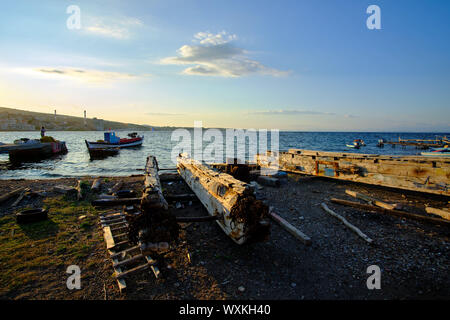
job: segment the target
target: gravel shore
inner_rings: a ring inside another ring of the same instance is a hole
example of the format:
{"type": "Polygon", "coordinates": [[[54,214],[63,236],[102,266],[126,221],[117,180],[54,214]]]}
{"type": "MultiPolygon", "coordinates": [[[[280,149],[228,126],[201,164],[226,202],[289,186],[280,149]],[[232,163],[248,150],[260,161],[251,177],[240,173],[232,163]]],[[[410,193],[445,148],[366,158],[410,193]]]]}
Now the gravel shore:
{"type": "MultiPolygon", "coordinates": [[[[344,193],[346,189],[361,192],[392,203],[401,203],[410,211],[421,211],[426,204],[440,208],[448,206],[448,199],[426,195],[319,178],[289,175],[278,188],[264,186],[258,193],[277,213],[312,239],[312,245],[305,246],[273,221],[269,241],[238,246],[227,237],[215,222],[182,224],[182,234],[180,243],[166,254],[156,257],[163,277],[156,280],[151,272],[145,272],[127,279],[127,293],[121,295],[112,276],[113,270],[102,241],[92,247],[92,254],[79,263],[89,267],[83,279],[85,285],[77,292],[69,291],[59,277],[64,277],[64,266],[60,266],[53,277],[48,275],[29,286],[3,291],[4,298],[90,299],[312,299],[450,299],[449,255],[450,243],[448,227],[434,225],[360,210],[333,204],[328,201],[331,197],[357,201],[344,193]],[[371,245],[366,242],[321,208],[322,201],[375,241],[371,245]],[[381,268],[381,290],[368,290],[366,283],[368,277],[367,268],[375,264],[381,268]],[[34,294],[23,294],[32,288],[34,294]]],[[[0,180],[0,193],[21,186],[30,187],[33,191],[44,190],[55,184],[75,185],[76,179],[60,179],[56,180],[0,180]]],[[[198,216],[208,214],[198,201],[174,211],[181,216],[198,216]]],[[[142,192],[142,177],[110,178],[104,189],[119,179],[124,179],[127,188],[142,192]]],[[[4,204],[0,208],[5,220],[11,216],[12,211],[4,204]]],[[[180,189],[187,188],[183,181],[170,183],[170,188],[180,189]]],[[[102,234],[101,227],[97,226],[92,230],[99,238],[102,234]]],[[[25,201],[22,206],[31,205],[25,201]]]]}

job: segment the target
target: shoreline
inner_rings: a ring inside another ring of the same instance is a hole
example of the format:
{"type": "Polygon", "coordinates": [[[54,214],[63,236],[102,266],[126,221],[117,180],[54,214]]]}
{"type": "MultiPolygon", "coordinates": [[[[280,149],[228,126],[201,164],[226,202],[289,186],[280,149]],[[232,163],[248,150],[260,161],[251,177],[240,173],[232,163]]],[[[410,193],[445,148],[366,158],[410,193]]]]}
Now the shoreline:
{"type": "MultiPolygon", "coordinates": [[[[50,208],[48,221],[39,223],[34,227],[19,227],[14,220],[14,212],[29,206],[32,202],[24,201],[14,210],[5,210],[14,200],[1,204],[0,209],[6,214],[0,218],[0,256],[2,268],[0,275],[0,297],[8,299],[18,298],[61,299],[104,299],[105,293],[108,299],[277,299],[450,299],[450,276],[447,271],[450,259],[445,253],[450,249],[450,234],[445,227],[363,211],[330,203],[332,197],[354,200],[344,193],[346,189],[364,193],[386,201],[400,203],[411,210],[429,205],[437,207],[448,206],[448,197],[441,198],[366,185],[293,174],[289,174],[278,188],[264,186],[257,195],[275,209],[278,215],[312,238],[312,246],[305,246],[275,223],[271,223],[271,234],[267,242],[238,246],[225,235],[216,223],[181,223],[182,232],[180,242],[172,251],[158,258],[158,266],[163,276],[159,279],[146,272],[129,277],[125,295],[119,292],[106,251],[98,216],[102,212],[114,210],[119,211],[121,207],[102,209],[92,207],[89,201],[93,196],[84,201],[64,200],[63,196],[49,191],[52,186],[62,184],[74,186],[78,178],[69,178],[26,180],[0,180],[0,192],[4,193],[17,187],[29,187],[32,191],[47,190],[49,194],[39,201],[50,208]],[[319,205],[325,201],[331,209],[339,213],[373,239],[374,243],[369,245],[334,218],[325,213],[319,205]],[[79,264],[83,274],[81,291],[70,291],[65,286],[65,270],[69,264],[79,264]],[[374,264],[382,269],[382,290],[370,290],[366,289],[367,267],[374,264]]],[[[124,189],[134,189],[140,196],[143,188],[143,175],[132,177],[105,177],[102,186],[102,194],[118,180],[124,180],[124,189]]],[[[190,206],[173,210],[182,216],[208,215],[202,205],[196,202],[190,206]]],[[[184,180],[170,185],[166,182],[163,187],[184,190],[184,180]]],[[[93,177],[85,178],[92,184],[93,177]]]]}

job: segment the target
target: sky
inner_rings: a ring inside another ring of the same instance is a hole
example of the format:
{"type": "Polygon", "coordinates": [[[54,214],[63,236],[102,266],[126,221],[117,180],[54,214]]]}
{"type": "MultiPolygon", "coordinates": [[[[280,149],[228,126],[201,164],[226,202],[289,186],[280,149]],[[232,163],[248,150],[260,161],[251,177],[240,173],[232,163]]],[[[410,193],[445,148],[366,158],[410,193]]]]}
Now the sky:
{"type": "Polygon", "coordinates": [[[405,131],[450,132],[450,1],[312,0],[238,0],[203,0],[93,1],[52,0],[30,1],[17,0],[4,2],[0,11],[0,106],[34,111],[82,116],[85,109],[88,116],[118,121],[159,126],[193,126],[195,121],[202,121],[204,127],[223,127],[312,131],[405,131]],[[366,22],[373,12],[366,13],[370,4],[380,7],[381,29],[369,29],[366,22]],[[67,9],[74,4],[79,10],[79,20],[73,19],[75,11],[67,9]],[[80,21],[80,28],[73,28],[75,21],[80,21]]]}

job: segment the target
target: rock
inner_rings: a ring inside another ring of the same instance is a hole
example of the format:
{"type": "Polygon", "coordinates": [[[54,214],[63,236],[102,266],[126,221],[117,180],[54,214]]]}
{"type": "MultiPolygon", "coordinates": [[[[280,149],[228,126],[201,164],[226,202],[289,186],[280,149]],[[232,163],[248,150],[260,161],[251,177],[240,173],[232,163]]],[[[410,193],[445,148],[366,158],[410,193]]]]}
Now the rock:
{"type": "Polygon", "coordinates": [[[244,292],[246,290],[244,286],[239,286],[238,289],[239,292],[244,292]]]}
{"type": "Polygon", "coordinates": [[[291,285],[291,287],[295,288],[296,287],[296,283],[292,282],[291,285]]]}
{"type": "Polygon", "coordinates": [[[86,218],[86,215],[82,215],[77,218],[80,220],[82,220],[86,218]]]}

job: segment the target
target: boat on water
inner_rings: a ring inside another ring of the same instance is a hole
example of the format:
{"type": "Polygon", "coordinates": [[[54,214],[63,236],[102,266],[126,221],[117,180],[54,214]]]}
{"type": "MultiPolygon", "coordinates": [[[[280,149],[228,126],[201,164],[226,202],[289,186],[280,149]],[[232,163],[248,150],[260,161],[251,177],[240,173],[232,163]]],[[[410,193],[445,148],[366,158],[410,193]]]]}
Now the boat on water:
{"type": "Polygon", "coordinates": [[[128,138],[119,138],[114,131],[104,132],[104,140],[99,140],[95,142],[90,142],[85,140],[88,150],[96,149],[117,148],[122,149],[120,148],[125,148],[140,147],[143,142],[144,136],[138,136],[136,132],[128,134],[128,138]]]}
{"type": "Polygon", "coordinates": [[[4,144],[0,145],[0,153],[9,153],[9,158],[10,162],[14,163],[27,162],[31,162],[43,160],[51,157],[56,155],[65,154],[68,152],[65,141],[58,141],[50,137],[44,137],[41,139],[32,139],[24,138],[15,140],[13,144],[4,144]]]}
{"type": "Polygon", "coordinates": [[[359,149],[361,145],[360,144],[360,143],[355,140],[353,143],[354,144],[347,144],[345,145],[349,148],[359,149]]]}
{"type": "Polygon", "coordinates": [[[444,146],[446,147],[440,148],[433,148],[431,151],[427,152],[421,152],[421,155],[425,156],[442,157],[450,157],[450,149],[448,145],[444,146]]]}
{"type": "Polygon", "coordinates": [[[366,146],[365,142],[363,141],[365,140],[360,139],[356,139],[355,138],[354,143],[357,143],[361,146],[366,146]]]}
{"type": "Polygon", "coordinates": [[[116,147],[96,148],[90,148],[87,141],[86,142],[87,146],[91,161],[92,160],[96,160],[103,159],[110,156],[114,156],[118,154],[120,150],[120,148],[116,147]]]}

